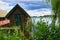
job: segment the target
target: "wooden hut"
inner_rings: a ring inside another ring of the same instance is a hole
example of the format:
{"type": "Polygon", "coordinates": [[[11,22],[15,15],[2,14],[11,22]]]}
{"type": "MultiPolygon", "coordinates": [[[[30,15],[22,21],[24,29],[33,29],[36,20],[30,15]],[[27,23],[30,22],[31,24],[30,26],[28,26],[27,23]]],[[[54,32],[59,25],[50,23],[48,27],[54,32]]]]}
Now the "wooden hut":
{"type": "MultiPolygon", "coordinates": [[[[23,26],[21,26],[22,24],[27,24],[28,25],[27,21],[29,22],[28,20],[30,20],[30,17],[23,8],[20,7],[18,4],[9,13],[6,13],[2,11],[2,13],[0,12],[0,26],[5,26],[8,25],[12,27],[3,27],[1,29],[5,30],[6,29],[6,31],[12,34],[12,32],[15,31],[13,29],[17,28],[17,29],[21,29],[26,37],[26,36],[29,37],[29,33],[30,33],[30,31],[27,31],[27,29],[25,29],[25,27],[23,28],[23,26]],[[13,28],[12,26],[14,26],[13,28]],[[19,28],[18,26],[20,26],[19,28]],[[1,15],[1,14],[3,14],[1,15]],[[3,16],[3,15],[5,15],[3,16]],[[17,26],[15,27],[15,26],[17,26]]],[[[29,26],[28,28],[30,28],[29,26]]],[[[20,32],[20,31],[19,31],[20,32]]]]}
{"type": "MultiPolygon", "coordinates": [[[[0,25],[3,24],[3,25],[9,24],[10,25],[14,25],[14,23],[17,27],[18,26],[22,24],[24,24],[28,21],[28,17],[29,19],[30,17],[23,8],[22,8],[17,4],[12,10],[3,17],[0,17],[0,25]],[[4,23],[5,23],[6,24],[4,24],[4,23]]],[[[4,15],[4,14],[3,13],[3,15],[4,15]]]]}

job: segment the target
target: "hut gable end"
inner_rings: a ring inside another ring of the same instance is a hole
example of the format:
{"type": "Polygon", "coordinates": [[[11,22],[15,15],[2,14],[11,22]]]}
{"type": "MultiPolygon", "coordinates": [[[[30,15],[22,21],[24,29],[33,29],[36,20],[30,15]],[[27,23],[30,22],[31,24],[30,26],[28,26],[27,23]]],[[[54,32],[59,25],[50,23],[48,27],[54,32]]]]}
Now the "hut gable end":
{"type": "Polygon", "coordinates": [[[30,17],[24,9],[22,8],[17,4],[6,16],[6,18],[9,18],[11,15],[12,14],[15,12],[16,13],[20,13],[24,15],[26,17],[30,17]]]}

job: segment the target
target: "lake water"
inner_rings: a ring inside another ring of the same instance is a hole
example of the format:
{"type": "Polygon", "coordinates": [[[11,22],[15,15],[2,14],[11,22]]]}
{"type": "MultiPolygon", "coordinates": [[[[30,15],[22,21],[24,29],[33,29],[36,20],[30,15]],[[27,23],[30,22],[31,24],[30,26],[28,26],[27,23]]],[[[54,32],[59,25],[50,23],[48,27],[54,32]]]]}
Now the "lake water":
{"type": "Polygon", "coordinates": [[[32,17],[32,22],[35,26],[37,23],[37,22],[41,20],[48,23],[48,25],[50,25],[52,21],[52,18],[48,17],[40,18],[42,17],[32,17]]]}

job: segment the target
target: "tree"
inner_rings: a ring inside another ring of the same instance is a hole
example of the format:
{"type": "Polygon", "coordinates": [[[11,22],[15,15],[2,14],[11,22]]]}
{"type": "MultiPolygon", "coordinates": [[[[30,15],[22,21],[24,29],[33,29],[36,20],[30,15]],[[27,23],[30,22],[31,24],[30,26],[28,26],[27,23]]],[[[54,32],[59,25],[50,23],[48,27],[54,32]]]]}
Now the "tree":
{"type": "Polygon", "coordinates": [[[59,22],[59,26],[60,24],[60,0],[50,0],[46,0],[46,3],[49,3],[51,1],[51,3],[52,9],[55,15],[52,22],[53,22],[54,26],[57,18],[58,18],[59,22]]]}

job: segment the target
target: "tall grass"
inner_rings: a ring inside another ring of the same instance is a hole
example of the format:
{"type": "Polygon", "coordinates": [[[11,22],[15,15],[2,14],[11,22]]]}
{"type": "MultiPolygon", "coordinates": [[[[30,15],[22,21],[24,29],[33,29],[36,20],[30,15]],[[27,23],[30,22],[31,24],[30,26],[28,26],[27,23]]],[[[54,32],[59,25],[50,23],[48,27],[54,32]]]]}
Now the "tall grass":
{"type": "Polygon", "coordinates": [[[8,27],[8,25],[4,26],[10,28],[11,27],[13,28],[14,27],[14,29],[1,29],[0,27],[0,40],[32,40],[31,34],[32,30],[31,31],[32,24],[30,19],[27,23],[28,24],[22,24],[22,26],[17,26],[16,25],[14,22],[14,26],[11,26],[8,27]],[[16,28],[18,27],[19,29],[16,28]]]}
{"type": "Polygon", "coordinates": [[[36,31],[34,33],[34,40],[60,40],[60,26],[56,26],[54,25],[47,26],[47,23],[42,21],[39,21],[36,26],[36,31]]]}
{"type": "Polygon", "coordinates": [[[17,29],[14,25],[15,28],[11,30],[11,29],[4,30],[0,29],[0,40],[60,40],[60,26],[50,25],[49,27],[47,23],[42,21],[38,21],[36,25],[34,26],[33,27],[32,22],[28,21],[27,24],[23,24],[23,25],[24,26],[20,27],[20,29],[17,29]],[[32,27],[33,29],[35,27],[34,31],[32,31],[32,27]],[[21,28],[22,28],[24,29],[22,30],[21,28]]]}

